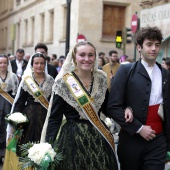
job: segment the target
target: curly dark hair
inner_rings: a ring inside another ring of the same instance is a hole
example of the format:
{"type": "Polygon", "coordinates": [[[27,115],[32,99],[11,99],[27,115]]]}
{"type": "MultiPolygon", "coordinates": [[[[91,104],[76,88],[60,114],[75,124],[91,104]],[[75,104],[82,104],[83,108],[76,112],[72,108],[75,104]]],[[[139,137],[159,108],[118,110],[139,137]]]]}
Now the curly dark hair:
{"type": "Polygon", "coordinates": [[[163,36],[160,29],[159,28],[155,26],[156,27],[151,27],[147,26],[149,27],[143,27],[138,31],[135,33],[133,38],[135,45],[140,45],[141,47],[142,48],[144,40],[146,39],[153,40],[158,40],[161,44],[161,42],[163,38],[163,36]]]}

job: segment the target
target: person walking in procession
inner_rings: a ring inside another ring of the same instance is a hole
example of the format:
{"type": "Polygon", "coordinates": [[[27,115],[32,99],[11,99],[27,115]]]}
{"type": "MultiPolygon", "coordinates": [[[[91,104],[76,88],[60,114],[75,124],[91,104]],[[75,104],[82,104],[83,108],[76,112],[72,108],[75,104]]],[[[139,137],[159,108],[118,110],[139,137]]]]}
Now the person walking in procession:
{"type": "Polygon", "coordinates": [[[107,112],[109,116],[113,117],[114,120],[120,124],[121,128],[119,135],[118,151],[118,156],[121,170],[164,170],[165,166],[166,156],[167,151],[170,151],[170,80],[170,73],[166,70],[158,63],[156,61],[161,45],[162,39],[162,34],[160,29],[156,27],[143,27],[134,36],[134,41],[137,49],[140,55],[140,60],[134,63],[130,64],[121,65],[116,74],[112,83],[110,94],[107,106],[107,112]],[[129,107],[133,110],[133,121],[128,123],[124,121],[124,108],[129,107]]]}

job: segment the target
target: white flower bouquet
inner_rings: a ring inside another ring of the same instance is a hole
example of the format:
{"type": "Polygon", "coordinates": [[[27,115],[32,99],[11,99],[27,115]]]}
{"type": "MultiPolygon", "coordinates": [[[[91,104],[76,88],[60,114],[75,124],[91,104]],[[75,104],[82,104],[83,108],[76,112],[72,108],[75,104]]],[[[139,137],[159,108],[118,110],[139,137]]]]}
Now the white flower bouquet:
{"type": "Polygon", "coordinates": [[[63,160],[63,157],[61,153],[58,153],[58,148],[56,143],[53,144],[53,145],[49,143],[26,143],[28,144],[24,144],[20,145],[21,153],[21,157],[19,157],[20,164],[19,167],[20,170],[23,170],[27,168],[31,168],[35,170],[50,170],[58,166],[61,160],[63,160]]]}
{"type": "Polygon", "coordinates": [[[14,112],[16,113],[8,114],[5,118],[5,119],[14,129],[13,135],[14,135],[10,142],[9,143],[7,147],[7,149],[12,151],[15,152],[16,152],[16,146],[18,139],[22,136],[23,130],[23,128],[24,124],[28,123],[28,118],[26,116],[19,112],[14,112]]]}
{"type": "Polygon", "coordinates": [[[26,116],[19,112],[14,112],[16,113],[8,114],[5,118],[5,120],[15,128],[13,129],[15,129],[23,125],[28,122],[28,118],[26,116]]]}
{"type": "Polygon", "coordinates": [[[110,118],[107,117],[105,120],[105,124],[106,124],[109,129],[113,123],[110,118]]]}
{"type": "Polygon", "coordinates": [[[40,143],[38,144],[34,144],[28,151],[29,155],[28,153],[28,156],[32,161],[38,165],[40,165],[43,160],[44,159],[48,159],[48,155],[53,162],[54,160],[54,158],[56,154],[54,150],[50,144],[48,143],[40,143]]]}

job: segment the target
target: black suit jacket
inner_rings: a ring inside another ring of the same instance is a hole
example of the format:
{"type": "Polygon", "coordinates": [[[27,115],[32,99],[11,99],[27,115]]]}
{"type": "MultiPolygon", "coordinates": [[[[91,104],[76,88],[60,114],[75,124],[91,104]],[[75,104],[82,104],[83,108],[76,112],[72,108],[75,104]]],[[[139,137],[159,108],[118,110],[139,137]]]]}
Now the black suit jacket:
{"type": "Polygon", "coordinates": [[[50,65],[52,64],[47,64],[47,66],[48,74],[51,75],[55,80],[55,76],[56,77],[58,73],[55,67],[56,66],[50,65]]]}
{"type": "MultiPolygon", "coordinates": [[[[12,70],[16,75],[17,69],[17,68],[16,59],[12,60],[11,63],[12,70]]],[[[22,74],[26,68],[26,67],[28,63],[26,60],[22,60],[24,61],[22,67],[22,74]]]]}
{"type": "MultiPolygon", "coordinates": [[[[110,94],[107,106],[107,111],[108,115],[112,117],[115,121],[119,123],[122,128],[131,135],[135,134],[139,129],[141,126],[146,124],[147,115],[148,109],[151,90],[151,81],[149,76],[146,70],[142,64],[141,65],[141,61],[137,61],[136,63],[130,64],[121,65],[116,74],[112,82],[110,94]],[[125,121],[124,115],[124,109],[129,106],[133,109],[134,120],[130,123],[126,123],[125,121]]],[[[166,133],[166,137],[168,141],[169,148],[170,150],[170,72],[164,69],[162,69],[161,65],[157,63],[157,64],[160,69],[162,73],[162,90],[163,98],[164,112],[164,116],[165,118],[163,122],[164,132],[166,133]]]]}

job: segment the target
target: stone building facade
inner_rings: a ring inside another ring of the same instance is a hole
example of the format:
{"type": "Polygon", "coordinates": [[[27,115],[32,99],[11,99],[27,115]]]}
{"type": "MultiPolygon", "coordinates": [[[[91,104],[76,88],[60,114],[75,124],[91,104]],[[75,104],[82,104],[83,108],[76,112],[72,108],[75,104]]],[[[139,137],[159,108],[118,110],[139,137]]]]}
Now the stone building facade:
{"type": "MultiPolygon", "coordinates": [[[[57,54],[58,56],[65,55],[66,33],[67,0],[0,0],[0,53],[15,53],[17,48],[24,48],[26,53],[34,54],[34,47],[38,42],[42,42],[48,45],[49,50],[48,52],[50,56],[53,53],[57,54]]],[[[126,27],[131,27],[131,19],[133,14],[137,12],[138,16],[140,15],[141,5],[140,7],[141,0],[71,0],[70,27],[70,49],[76,43],[78,34],[83,34],[85,38],[96,46],[98,52],[104,51],[107,57],[109,51],[114,49],[118,51],[120,57],[124,52],[120,49],[116,49],[115,41],[116,31],[121,30],[126,27]]],[[[126,46],[126,54],[132,58],[134,53],[134,46],[132,42],[126,46]]]]}
{"type": "Polygon", "coordinates": [[[141,0],[141,2],[140,4],[142,8],[140,15],[140,21],[141,19],[140,25],[143,27],[148,25],[151,26],[158,26],[162,31],[164,39],[163,40],[161,49],[157,59],[157,61],[161,63],[162,62],[162,58],[170,57],[170,18],[170,0],[141,0]]]}

